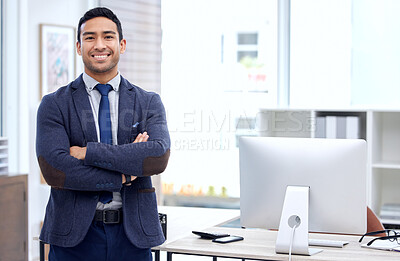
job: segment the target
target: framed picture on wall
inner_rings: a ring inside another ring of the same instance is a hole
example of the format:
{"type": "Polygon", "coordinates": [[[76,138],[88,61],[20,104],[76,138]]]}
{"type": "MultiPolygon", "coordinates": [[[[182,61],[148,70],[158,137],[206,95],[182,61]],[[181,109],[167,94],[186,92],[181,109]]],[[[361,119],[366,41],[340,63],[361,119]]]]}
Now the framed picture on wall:
{"type": "Polygon", "coordinates": [[[75,27],[41,24],[40,27],[40,95],[41,99],[43,96],[56,90],[60,87],[66,85],[70,82],[75,79],[76,75],[75,43],[75,27]]]}

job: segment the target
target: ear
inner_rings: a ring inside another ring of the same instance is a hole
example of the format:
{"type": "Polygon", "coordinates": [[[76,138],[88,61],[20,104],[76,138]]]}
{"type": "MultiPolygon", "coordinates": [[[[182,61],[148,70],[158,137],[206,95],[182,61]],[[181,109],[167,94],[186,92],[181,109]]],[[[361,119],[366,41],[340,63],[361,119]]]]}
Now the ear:
{"type": "Polygon", "coordinates": [[[126,39],[122,39],[120,42],[120,53],[123,54],[125,52],[126,48],[126,39]]]}
{"type": "Polygon", "coordinates": [[[79,41],[78,42],[77,40],[76,45],[77,54],[81,56],[81,45],[79,41]]]}

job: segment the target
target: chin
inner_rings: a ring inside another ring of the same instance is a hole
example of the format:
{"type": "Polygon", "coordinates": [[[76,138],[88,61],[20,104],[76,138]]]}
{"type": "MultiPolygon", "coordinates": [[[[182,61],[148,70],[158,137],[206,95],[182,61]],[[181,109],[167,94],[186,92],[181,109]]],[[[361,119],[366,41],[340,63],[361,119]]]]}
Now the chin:
{"type": "Polygon", "coordinates": [[[109,72],[110,71],[114,69],[116,65],[117,64],[112,64],[114,65],[110,65],[100,66],[102,67],[90,65],[89,66],[85,65],[86,69],[87,68],[94,73],[98,74],[103,73],[109,72]]]}

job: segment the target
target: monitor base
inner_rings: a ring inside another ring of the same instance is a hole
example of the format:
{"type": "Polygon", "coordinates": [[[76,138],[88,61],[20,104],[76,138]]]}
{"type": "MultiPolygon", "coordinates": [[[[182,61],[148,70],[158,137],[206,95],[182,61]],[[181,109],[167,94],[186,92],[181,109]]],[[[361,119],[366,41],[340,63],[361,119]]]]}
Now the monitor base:
{"type": "Polygon", "coordinates": [[[287,186],[286,193],[284,201],[276,244],[275,251],[278,253],[304,255],[313,255],[322,251],[322,249],[309,248],[308,226],[309,224],[309,195],[310,187],[300,186],[287,186]]]}

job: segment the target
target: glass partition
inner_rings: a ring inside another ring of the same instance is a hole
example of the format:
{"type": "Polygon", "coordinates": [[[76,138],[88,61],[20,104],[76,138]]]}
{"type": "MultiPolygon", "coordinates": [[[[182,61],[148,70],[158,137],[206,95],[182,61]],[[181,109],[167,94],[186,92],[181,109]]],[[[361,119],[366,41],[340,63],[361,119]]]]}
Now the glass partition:
{"type": "Polygon", "coordinates": [[[171,160],[165,174],[162,175],[165,199],[182,202],[198,206],[238,206],[239,188],[238,136],[257,136],[256,118],[260,107],[277,107],[277,0],[169,0],[162,2],[162,98],[167,110],[168,120],[172,142],[171,160]]]}

